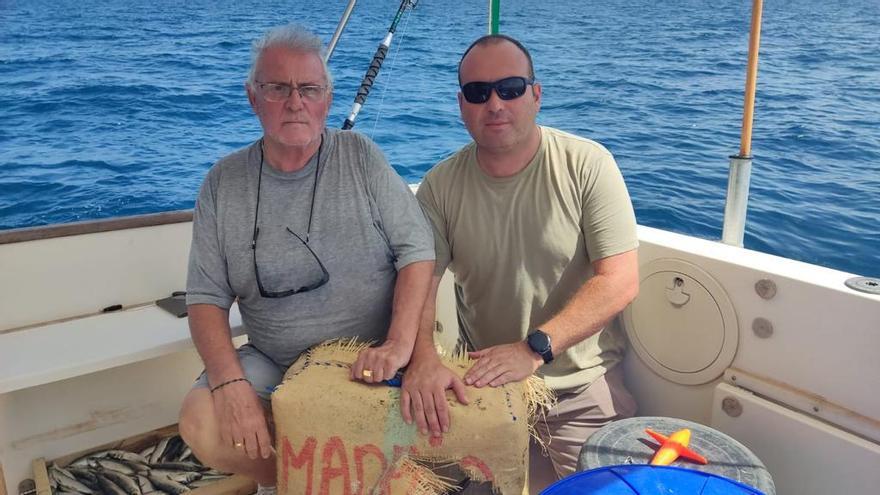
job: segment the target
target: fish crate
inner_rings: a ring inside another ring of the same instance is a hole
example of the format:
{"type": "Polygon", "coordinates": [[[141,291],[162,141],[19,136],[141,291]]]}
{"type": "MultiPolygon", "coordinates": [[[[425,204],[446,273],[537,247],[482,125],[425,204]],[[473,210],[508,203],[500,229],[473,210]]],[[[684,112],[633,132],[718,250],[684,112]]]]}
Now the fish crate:
{"type": "MultiPolygon", "coordinates": [[[[57,492],[73,491],[59,487],[57,491],[53,491],[50,470],[50,466],[54,465],[68,470],[77,468],[72,464],[104,451],[125,452],[137,454],[147,451],[152,446],[168,445],[171,441],[165,441],[178,435],[177,425],[173,425],[98,446],[50,460],[39,458],[32,461],[34,479],[33,488],[20,490],[21,495],[52,495],[57,492]]],[[[247,495],[256,492],[256,485],[253,480],[239,475],[231,475],[209,480],[191,480],[192,487],[180,482],[186,489],[162,488],[153,485],[154,491],[146,491],[137,483],[137,471],[133,479],[139,492],[132,487],[129,491],[124,487],[116,485],[123,490],[117,495],[140,493],[160,495],[164,493],[185,493],[193,495],[247,495]]],[[[160,463],[150,463],[151,472],[162,472],[158,476],[162,476],[169,470],[155,467],[160,463]]],[[[113,490],[103,489],[95,493],[116,494],[113,490]]],[[[113,457],[100,457],[100,459],[116,462],[120,459],[113,457]]],[[[160,462],[166,468],[175,463],[160,462]]],[[[85,495],[86,491],[78,491],[77,495],[85,495]]],[[[79,471],[85,469],[81,464],[79,471]]]]}

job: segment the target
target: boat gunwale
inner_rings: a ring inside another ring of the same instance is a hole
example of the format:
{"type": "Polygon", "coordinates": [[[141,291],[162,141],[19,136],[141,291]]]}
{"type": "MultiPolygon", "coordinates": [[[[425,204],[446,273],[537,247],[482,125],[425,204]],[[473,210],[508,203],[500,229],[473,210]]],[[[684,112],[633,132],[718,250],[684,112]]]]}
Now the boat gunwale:
{"type": "Polygon", "coordinates": [[[193,210],[189,209],[111,218],[41,226],[29,227],[0,231],[0,245],[95,233],[106,232],[136,228],[191,222],[193,218],[193,210]]]}

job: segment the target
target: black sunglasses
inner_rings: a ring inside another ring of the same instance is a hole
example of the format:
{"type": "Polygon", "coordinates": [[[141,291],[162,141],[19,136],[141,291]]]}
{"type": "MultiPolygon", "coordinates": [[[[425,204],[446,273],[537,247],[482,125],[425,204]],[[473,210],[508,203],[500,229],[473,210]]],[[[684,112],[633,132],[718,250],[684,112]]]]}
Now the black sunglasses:
{"type": "Polygon", "coordinates": [[[310,291],[319,288],[329,281],[329,273],[319,258],[309,245],[307,241],[303,239],[289,228],[286,228],[287,232],[294,236],[308,251],[317,263],[322,273],[321,277],[317,280],[311,283],[296,289],[292,289],[281,291],[269,291],[264,288],[260,275],[259,266],[256,257],[256,245],[259,229],[257,229],[253,240],[254,266],[256,280],[261,296],[267,298],[283,298],[292,295],[310,291]]]}
{"type": "Polygon", "coordinates": [[[261,186],[262,171],[264,160],[263,140],[260,141],[261,156],[259,172],[253,234],[251,247],[253,254],[254,272],[259,291],[262,297],[269,298],[282,298],[316,289],[326,284],[329,280],[329,273],[317,255],[309,245],[309,238],[310,234],[321,159],[321,154],[323,146],[323,135],[318,149],[309,215],[307,231],[305,239],[296,234],[287,226],[286,231],[295,237],[308,251],[316,262],[322,273],[320,277],[313,282],[295,289],[279,291],[270,291],[266,290],[261,280],[259,266],[257,262],[257,242],[259,234],[258,222],[261,186]]]}
{"type": "Polygon", "coordinates": [[[491,95],[493,88],[501,100],[512,100],[520,97],[525,93],[527,86],[534,84],[534,79],[529,79],[518,76],[504,78],[493,82],[481,82],[477,81],[464,84],[461,88],[462,93],[466,101],[473,104],[481,104],[487,102],[491,95]]]}

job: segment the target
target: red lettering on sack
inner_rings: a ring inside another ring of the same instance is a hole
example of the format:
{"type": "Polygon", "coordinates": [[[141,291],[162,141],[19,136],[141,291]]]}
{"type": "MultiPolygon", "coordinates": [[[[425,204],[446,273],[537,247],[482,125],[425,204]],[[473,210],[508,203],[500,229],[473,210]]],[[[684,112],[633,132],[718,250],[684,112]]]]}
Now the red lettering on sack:
{"type": "Polygon", "coordinates": [[[306,490],[305,495],[311,495],[313,484],[313,471],[315,451],[317,442],[314,437],[308,437],[298,454],[294,454],[294,450],[287,436],[281,438],[282,450],[282,466],[281,489],[282,493],[287,491],[290,473],[288,468],[301,469],[305,464],[306,468],[306,490]]]}
{"type": "Polygon", "coordinates": [[[393,463],[396,463],[399,459],[405,455],[414,456],[418,456],[418,452],[417,448],[413,445],[407,446],[393,445],[393,463]],[[404,452],[405,448],[409,452],[404,452]]]}
{"type": "Polygon", "coordinates": [[[492,471],[482,460],[474,456],[466,456],[458,463],[462,469],[475,468],[481,472],[486,481],[494,482],[494,477],[492,471]]]}
{"type": "MultiPolygon", "coordinates": [[[[369,455],[375,456],[380,461],[381,465],[379,472],[380,476],[387,468],[387,460],[383,452],[375,444],[366,444],[354,447],[354,459],[356,470],[356,479],[358,486],[358,490],[357,495],[361,495],[365,493],[366,487],[366,483],[364,477],[364,459],[369,455]]],[[[387,493],[387,488],[383,487],[383,493],[387,493]]]]}
{"type": "Polygon", "coordinates": [[[319,493],[322,495],[330,495],[330,484],[333,479],[341,476],[343,479],[343,491],[333,491],[334,494],[341,493],[344,495],[351,495],[351,488],[350,471],[343,441],[339,437],[335,436],[327,440],[322,451],[322,462],[321,483],[319,493]],[[339,467],[333,467],[333,463],[334,453],[339,459],[339,467]]]}

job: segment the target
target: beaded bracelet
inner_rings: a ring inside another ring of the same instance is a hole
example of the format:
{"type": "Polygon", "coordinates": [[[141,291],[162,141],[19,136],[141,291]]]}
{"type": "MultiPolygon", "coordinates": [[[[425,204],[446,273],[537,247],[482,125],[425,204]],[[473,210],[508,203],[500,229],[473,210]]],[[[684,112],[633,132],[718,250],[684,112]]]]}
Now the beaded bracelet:
{"type": "Polygon", "coordinates": [[[212,394],[216,391],[225,386],[230,384],[243,381],[246,382],[252,386],[251,382],[247,378],[241,377],[222,382],[209,390],[212,394]]]}

